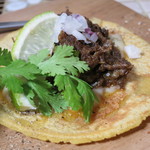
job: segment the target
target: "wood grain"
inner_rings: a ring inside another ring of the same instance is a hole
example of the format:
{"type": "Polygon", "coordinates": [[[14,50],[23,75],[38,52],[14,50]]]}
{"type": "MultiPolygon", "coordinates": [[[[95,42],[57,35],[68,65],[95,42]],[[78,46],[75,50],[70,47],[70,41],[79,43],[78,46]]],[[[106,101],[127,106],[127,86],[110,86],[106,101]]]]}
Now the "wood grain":
{"type": "MultiPolygon", "coordinates": [[[[50,10],[59,13],[66,10],[67,6],[72,12],[79,13],[88,17],[95,17],[106,20],[115,22],[127,28],[147,41],[150,42],[150,20],[117,3],[111,0],[98,0],[92,1],[94,0],[54,0],[35,6],[26,9],[11,13],[7,13],[3,15],[0,15],[0,22],[7,21],[12,21],[27,20],[31,18],[37,14],[50,10]]],[[[105,140],[101,142],[97,142],[89,144],[80,145],[66,144],[57,144],[46,142],[41,141],[27,137],[20,133],[11,130],[5,127],[0,126],[0,150],[92,150],[133,150],[148,150],[150,146],[150,141],[149,143],[150,135],[150,118],[146,119],[139,127],[109,140],[105,140]]],[[[6,34],[0,34],[0,37],[2,37],[6,34]]]]}

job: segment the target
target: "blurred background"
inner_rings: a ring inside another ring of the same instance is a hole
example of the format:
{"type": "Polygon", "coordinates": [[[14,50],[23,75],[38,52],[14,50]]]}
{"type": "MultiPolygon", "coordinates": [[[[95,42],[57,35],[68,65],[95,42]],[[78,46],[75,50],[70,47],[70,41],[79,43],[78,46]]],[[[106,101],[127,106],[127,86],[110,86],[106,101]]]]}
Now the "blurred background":
{"type": "MultiPolygon", "coordinates": [[[[42,3],[45,3],[51,1],[55,1],[53,0],[0,0],[0,13],[5,13],[18,10],[23,9],[27,7],[31,7],[30,6],[42,3]]],[[[129,8],[140,14],[149,18],[150,18],[150,0],[114,0],[129,8]]]]}

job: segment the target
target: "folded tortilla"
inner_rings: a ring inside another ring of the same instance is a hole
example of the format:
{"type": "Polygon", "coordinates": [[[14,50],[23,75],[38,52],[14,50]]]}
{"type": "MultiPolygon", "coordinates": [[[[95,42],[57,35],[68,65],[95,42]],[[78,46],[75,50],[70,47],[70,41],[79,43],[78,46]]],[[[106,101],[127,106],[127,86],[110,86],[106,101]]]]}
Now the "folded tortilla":
{"type": "MultiPolygon", "coordinates": [[[[114,32],[120,34],[123,38],[125,45],[134,45],[139,48],[142,52],[142,57],[138,59],[128,59],[134,66],[133,70],[128,76],[127,83],[124,90],[119,90],[109,96],[106,97],[105,100],[101,99],[99,104],[95,105],[92,115],[90,123],[85,123],[81,112],[76,112],[71,110],[67,110],[60,114],[54,114],[50,117],[44,116],[38,113],[37,114],[33,113],[22,113],[17,111],[14,107],[11,102],[0,93],[0,124],[34,138],[40,139],[41,140],[55,142],[55,143],[64,142],[64,143],[68,142],[76,144],[87,143],[94,141],[98,141],[116,136],[140,125],[142,121],[146,119],[146,117],[150,116],[150,50],[150,45],[139,37],[135,35],[126,29],[114,23],[99,20],[95,18],[93,22],[98,24],[103,27],[105,27],[114,32]]],[[[15,38],[18,32],[18,31],[7,34],[3,39],[0,39],[0,47],[11,49],[13,42],[12,38],[16,39],[15,38]]]]}

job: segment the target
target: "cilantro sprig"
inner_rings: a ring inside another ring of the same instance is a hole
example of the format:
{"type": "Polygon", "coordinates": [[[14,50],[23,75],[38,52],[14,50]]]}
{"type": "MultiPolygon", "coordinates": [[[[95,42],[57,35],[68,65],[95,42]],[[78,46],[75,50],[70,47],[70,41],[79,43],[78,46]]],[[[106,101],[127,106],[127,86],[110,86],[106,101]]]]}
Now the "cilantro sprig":
{"type": "Polygon", "coordinates": [[[58,75],[55,77],[55,81],[54,85],[57,85],[59,91],[63,91],[64,97],[66,99],[73,110],[78,110],[82,108],[84,117],[87,123],[88,122],[89,122],[91,114],[91,113],[93,106],[95,100],[97,100],[97,97],[96,97],[91,89],[91,87],[87,83],[80,79],[76,77],[68,75],[58,75]]]}
{"type": "Polygon", "coordinates": [[[80,61],[79,58],[74,56],[74,51],[72,46],[68,46],[64,45],[62,46],[57,46],[55,49],[54,53],[50,59],[44,60],[46,59],[45,57],[48,53],[49,51],[46,49],[42,51],[38,54],[34,56],[31,56],[29,59],[30,62],[37,65],[42,71],[42,74],[47,74],[50,76],[63,75],[70,74],[76,76],[74,75],[78,75],[78,73],[82,73],[85,71],[89,70],[89,68],[85,61],[80,61]]]}
{"type": "Polygon", "coordinates": [[[16,61],[12,61],[8,66],[4,67],[0,67],[0,71],[1,83],[7,87],[10,91],[17,93],[23,93],[23,88],[22,86],[24,82],[24,80],[31,80],[35,79],[37,74],[40,74],[41,71],[38,68],[38,67],[30,63],[26,62],[23,60],[14,60],[16,61]]]}
{"type": "Polygon", "coordinates": [[[9,51],[6,49],[4,49],[0,48],[0,66],[5,66],[9,65],[12,61],[12,59],[10,51],[9,51]]]}
{"type": "Polygon", "coordinates": [[[36,104],[40,111],[41,112],[46,116],[50,116],[53,112],[54,109],[54,112],[59,112],[59,113],[61,112],[68,107],[67,103],[61,94],[62,93],[54,93],[56,92],[52,89],[52,85],[48,82],[45,80],[43,81],[39,80],[35,80],[33,81],[29,81],[27,84],[34,94],[34,97],[32,97],[33,99],[36,95],[36,98],[37,96],[39,101],[36,104]]]}
{"type": "Polygon", "coordinates": [[[64,45],[65,46],[56,46],[53,55],[49,57],[49,50],[47,49],[42,50],[36,54],[29,57],[27,61],[21,60],[17,60],[13,61],[9,52],[5,48],[3,52],[0,48],[0,65],[4,67],[0,67],[0,81],[3,86],[7,87],[10,92],[17,93],[22,93],[28,98],[30,102],[34,103],[39,111],[45,115],[50,116],[54,112],[63,112],[63,110],[70,108],[74,110],[82,110],[85,121],[89,122],[91,114],[95,99],[97,99],[92,90],[90,86],[84,81],[78,78],[77,79],[78,74],[89,70],[88,66],[85,61],[80,61],[78,57],[75,56],[75,52],[72,46],[68,46],[64,45]],[[54,78],[54,83],[47,82],[47,77],[51,77],[54,78]]]}

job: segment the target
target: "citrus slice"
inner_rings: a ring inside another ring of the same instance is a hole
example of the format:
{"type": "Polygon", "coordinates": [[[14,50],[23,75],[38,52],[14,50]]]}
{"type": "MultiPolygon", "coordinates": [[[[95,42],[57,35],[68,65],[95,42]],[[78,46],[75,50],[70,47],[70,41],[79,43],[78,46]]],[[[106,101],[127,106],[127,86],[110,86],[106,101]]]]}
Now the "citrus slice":
{"type": "Polygon", "coordinates": [[[33,110],[37,109],[33,101],[29,100],[24,94],[9,92],[9,91],[5,86],[2,91],[2,94],[7,100],[12,101],[13,104],[17,109],[18,110],[20,111],[33,110]]]}
{"type": "MultiPolygon", "coordinates": [[[[11,54],[13,59],[20,59],[27,60],[30,55],[34,54],[43,49],[47,48],[51,50],[52,50],[54,45],[53,38],[51,37],[53,34],[55,23],[57,21],[58,15],[52,12],[46,12],[42,14],[36,16],[27,23],[20,31],[13,46],[11,54]]],[[[21,111],[30,110],[36,109],[35,105],[31,103],[31,101],[23,94],[16,93],[12,93],[11,96],[12,101],[16,108],[21,111]]]]}
{"type": "Polygon", "coordinates": [[[35,107],[34,102],[31,102],[24,94],[16,93],[11,93],[11,96],[12,102],[17,109],[17,110],[22,111],[31,110],[35,110],[36,109],[36,105],[35,107]]]}
{"type": "Polygon", "coordinates": [[[34,54],[43,49],[47,48],[51,50],[52,50],[54,45],[53,38],[50,37],[53,35],[54,29],[55,24],[58,18],[58,15],[52,12],[46,12],[42,14],[36,16],[32,19],[22,28],[17,37],[12,49],[12,55],[13,59],[20,59],[27,60],[30,55],[34,54]]]}

